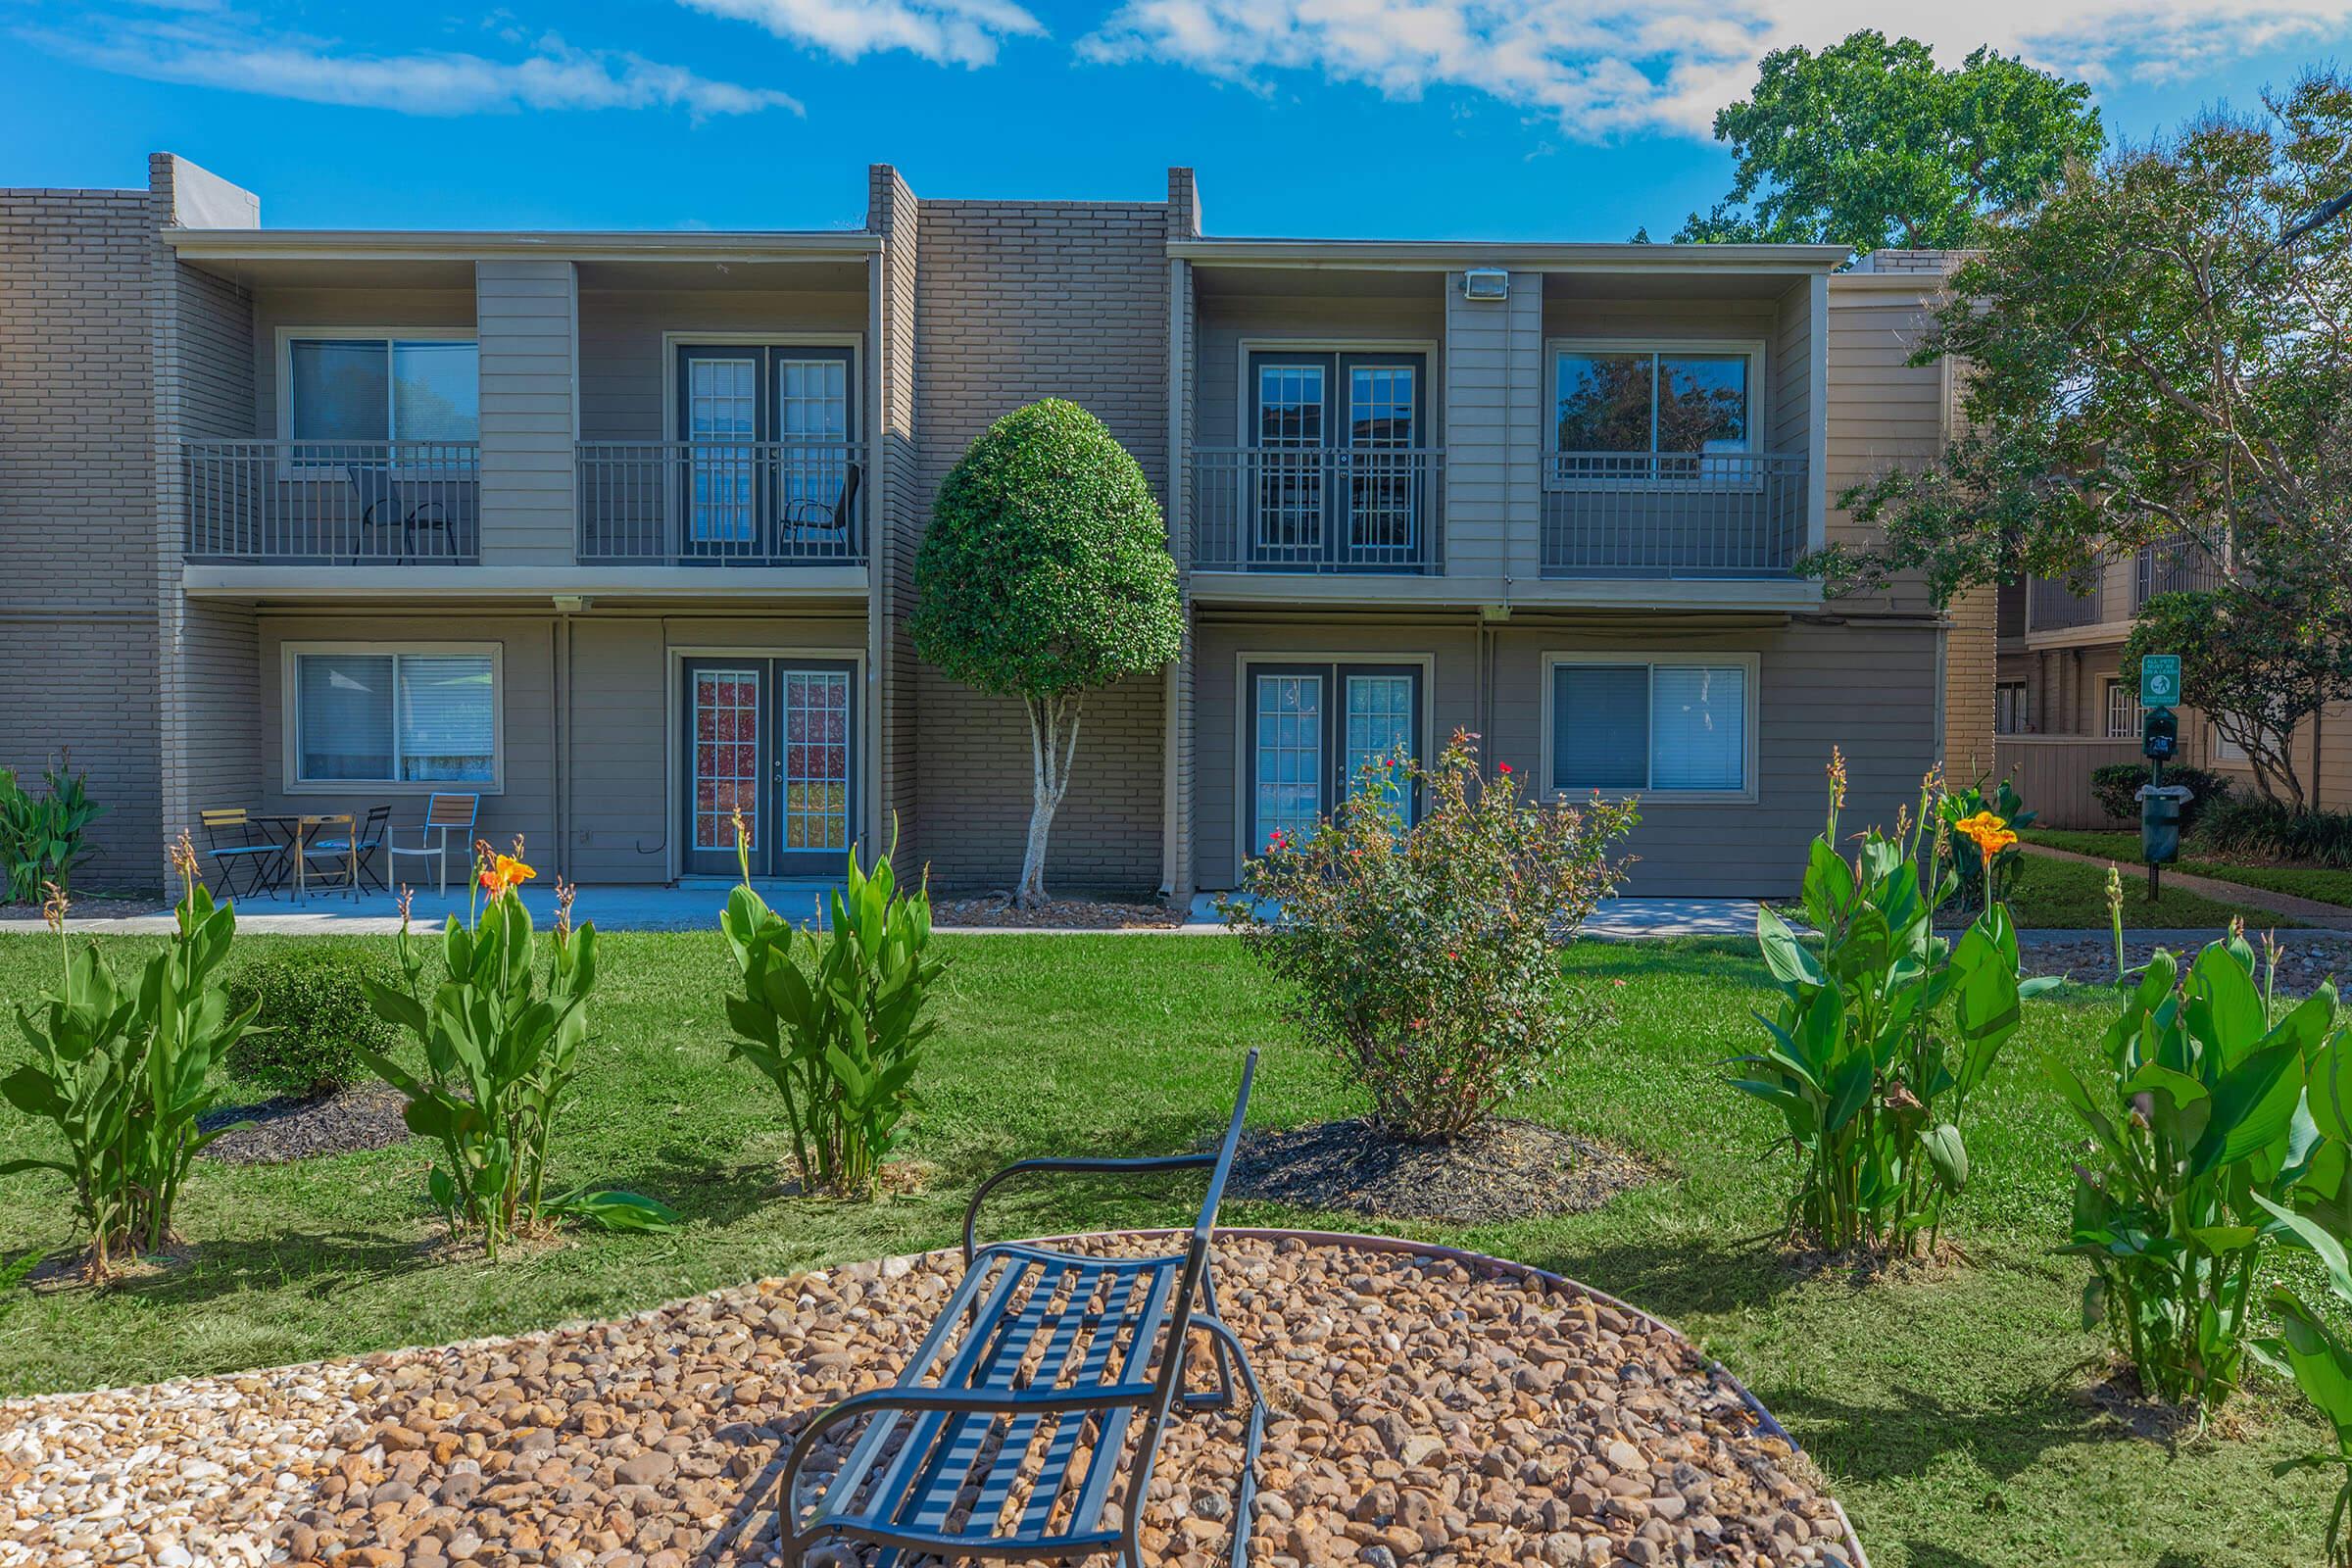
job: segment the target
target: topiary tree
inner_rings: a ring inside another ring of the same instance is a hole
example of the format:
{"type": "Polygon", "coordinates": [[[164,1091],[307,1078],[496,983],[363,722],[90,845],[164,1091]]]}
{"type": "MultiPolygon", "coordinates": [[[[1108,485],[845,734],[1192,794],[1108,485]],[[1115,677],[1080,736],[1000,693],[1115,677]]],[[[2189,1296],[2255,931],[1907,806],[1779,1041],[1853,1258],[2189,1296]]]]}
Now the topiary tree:
{"type": "Polygon", "coordinates": [[[1072,402],[1050,398],[1004,416],[974,441],[943,483],[916,563],[917,605],[909,625],[916,653],[961,684],[1021,699],[1029,717],[1033,754],[1033,806],[1016,899],[1028,906],[1046,899],[1044,868],[1052,820],[1069,786],[1085,693],[1163,666],[1179,653],[1183,621],[1162,515],[1140,467],[1101,421],[1072,402]]]}

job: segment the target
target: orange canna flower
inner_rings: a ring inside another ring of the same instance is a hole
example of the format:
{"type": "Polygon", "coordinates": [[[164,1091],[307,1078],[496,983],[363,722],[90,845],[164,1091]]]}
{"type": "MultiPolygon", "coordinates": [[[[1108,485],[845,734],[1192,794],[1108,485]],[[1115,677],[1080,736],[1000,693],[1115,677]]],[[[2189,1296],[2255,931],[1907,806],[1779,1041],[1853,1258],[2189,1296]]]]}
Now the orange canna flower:
{"type": "Polygon", "coordinates": [[[1978,847],[1983,858],[1988,862],[2001,851],[2019,842],[2019,837],[2000,816],[1988,810],[1981,810],[1955,824],[1957,831],[1972,840],[1978,847]]]}
{"type": "Polygon", "coordinates": [[[512,855],[501,854],[483,863],[479,876],[479,883],[493,901],[500,898],[525,881],[535,879],[535,869],[512,855]]]}

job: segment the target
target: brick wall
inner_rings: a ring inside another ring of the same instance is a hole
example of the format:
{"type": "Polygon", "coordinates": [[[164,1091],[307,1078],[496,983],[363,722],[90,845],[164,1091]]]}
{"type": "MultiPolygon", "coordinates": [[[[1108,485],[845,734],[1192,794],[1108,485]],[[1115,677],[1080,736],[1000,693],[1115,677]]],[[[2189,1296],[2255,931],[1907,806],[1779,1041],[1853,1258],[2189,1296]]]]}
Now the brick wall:
{"type": "MultiPolygon", "coordinates": [[[[1090,409],[1136,458],[1165,504],[1168,478],[1168,208],[1158,203],[923,202],[919,211],[915,291],[914,442],[919,502],[907,537],[914,538],[943,478],[972,439],[1003,415],[1043,397],[1066,397],[1090,409]]],[[[942,886],[1009,887],[1018,874],[1032,796],[1029,728],[1016,703],[972,692],[924,667],[918,684],[917,836],[942,886]]],[[[1048,878],[1069,888],[1150,892],[1161,879],[1165,680],[1156,674],[1099,695],[1088,702],[1072,785],[1053,837],[1048,878]]]]}
{"type": "Polygon", "coordinates": [[[84,886],[160,886],[161,795],[156,670],[159,565],[156,549],[154,343],[157,316],[157,244],[146,191],[0,190],[0,764],[36,777],[41,764],[69,748],[95,800],[109,808],[92,832],[97,851],[83,874],[84,886]]]}

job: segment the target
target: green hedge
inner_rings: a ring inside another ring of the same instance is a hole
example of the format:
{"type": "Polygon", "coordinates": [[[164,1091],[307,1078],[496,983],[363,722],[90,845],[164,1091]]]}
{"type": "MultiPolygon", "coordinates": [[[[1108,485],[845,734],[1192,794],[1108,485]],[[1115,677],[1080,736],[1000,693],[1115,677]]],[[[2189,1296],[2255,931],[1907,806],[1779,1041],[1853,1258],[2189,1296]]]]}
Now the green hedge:
{"type": "Polygon", "coordinates": [[[286,1095],[315,1095],[330,1092],[368,1076],[357,1050],[389,1051],[395,1040],[390,1026],[372,1011],[362,984],[363,977],[393,978],[384,964],[344,947],[301,943],[249,959],[228,981],[232,1009],[259,1005],[258,1029],[239,1040],[227,1054],[226,1066],[241,1080],[286,1095]]]}

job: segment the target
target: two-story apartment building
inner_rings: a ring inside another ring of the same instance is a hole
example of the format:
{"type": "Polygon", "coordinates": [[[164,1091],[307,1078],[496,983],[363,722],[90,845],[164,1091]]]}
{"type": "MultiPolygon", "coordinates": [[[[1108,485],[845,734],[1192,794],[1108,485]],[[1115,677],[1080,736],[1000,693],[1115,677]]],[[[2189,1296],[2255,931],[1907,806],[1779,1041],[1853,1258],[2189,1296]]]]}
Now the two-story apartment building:
{"type": "Polygon", "coordinates": [[[1105,419],[1163,498],[1191,624],[1180,662],[1093,701],[1048,874],[1060,887],[1178,896],[1229,886],[1268,834],[1326,810],[1359,760],[1401,742],[1426,756],[1458,726],[1538,789],[1641,795],[1636,892],[1782,892],[1818,825],[1830,747],[1845,750],[1859,811],[1889,818],[1933,761],[1979,769],[1991,760],[1992,603],[1938,614],[1914,591],[1826,601],[1796,562],[1846,526],[1833,500],[1844,486],[1937,449],[1951,403],[1944,370],[1904,364],[1940,275],[1935,257],[1882,256],[1846,271],[1834,248],[1232,239],[1205,236],[1189,170],[1155,202],[923,201],[876,166],[858,230],[504,233],[266,228],[255,197],[166,154],[143,191],[0,191],[0,765],[35,765],[67,746],[110,808],[98,877],[155,882],[153,848],[208,806],[393,806],[403,825],[436,787],[480,793],[486,837],[525,833],[540,865],[592,884],[732,874],[732,808],[754,820],[759,871],[821,874],[891,832],[948,887],[1007,884],[1029,810],[1029,735],[1016,706],[951,684],[908,647],[914,551],[940,477],[990,420],[1039,396],[1070,396],[1105,419]]]}

